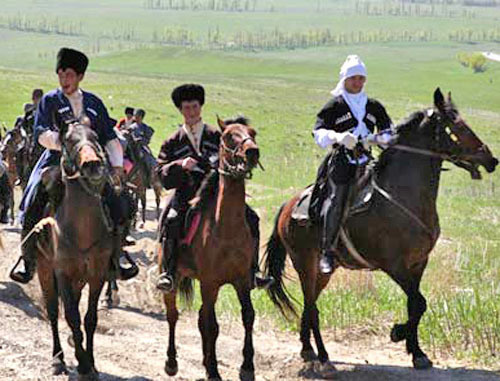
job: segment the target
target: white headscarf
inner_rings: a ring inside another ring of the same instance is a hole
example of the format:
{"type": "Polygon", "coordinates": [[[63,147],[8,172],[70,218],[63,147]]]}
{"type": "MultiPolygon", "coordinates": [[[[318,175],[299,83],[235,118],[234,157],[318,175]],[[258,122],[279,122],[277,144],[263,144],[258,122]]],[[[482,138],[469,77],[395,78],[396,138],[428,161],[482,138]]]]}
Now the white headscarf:
{"type": "Polygon", "coordinates": [[[342,95],[342,96],[348,105],[353,115],[358,121],[358,125],[354,129],[353,134],[356,136],[365,136],[370,133],[363,120],[364,120],[366,112],[367,96],[363,88],[358,94],[350,94],[345,88],[345,80],[350,77],[357,75],[360,75],[366,77],[367,73],[365,65],[358,55],[348,55],[340,70],[339,76],[339,80],[335,88],[331,92],[332,96],[337,96],[342,95]]]}

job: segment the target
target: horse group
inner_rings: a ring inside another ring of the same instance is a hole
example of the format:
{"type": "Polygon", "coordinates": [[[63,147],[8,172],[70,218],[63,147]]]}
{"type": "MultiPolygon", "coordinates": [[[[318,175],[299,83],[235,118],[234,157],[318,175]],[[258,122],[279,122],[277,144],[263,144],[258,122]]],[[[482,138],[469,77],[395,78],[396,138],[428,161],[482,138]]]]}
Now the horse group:
{"type": "MultiPolygon", "coordinates": [[[[384,270],[408,295],[408,321],[394,326],[390,334],[393,341],[404,341],[416,369],[430,368],[432,363],[418,344],[418,324],[426,308],[426,301],[419,289],[420,281],[432,250],[440,234],[436,205],[442,162],[448,161],[470,172],[473,178],[480,178],[479,165],[492,173],[498,163],[488,148],[462,119],[449,96],[445,99],[439,88],[434,94],[434,106],[415,113],[395,128],[396,141],[382,153],[374,169],[366,175],[362,187],[372,187],[373,191],[370,202],[366,207],[347,216],[339,242],[337,266],[384,270]]],[[[62,298],[66,319],[72,331],[80,380],[98,380],[93,351],[93,338],[97,322],[97,302],[106,278],[111,248],[106,237],[109,232],[100,197],[105,178],[104,156],[94,134],[85,125],[75,124],[62,133],[63,159],[73,162],[72,171],[64,173],[66,192],[61,208],[52,220],[47,220],[40,227],[38,250],[38,273],[53,334],[53,372],[58,375],[66,370],[58,333],[58,299],[62,298]],[[84,346],[78,306],[82,289],[88,282],[90,292],[87,312],[84,321],[86,342],[84,346]],[[74,205],[86,205],[76,209],[74,205]]],[[[215,311],[215,305],[220,287],[230,283],[237,291],[245,333],[240,378],[244,380],[255,380],[254,353],[252,333],[255,314],[250,295],[253,239],[245,219],[245,181],[260,162],[255,129],[244,124],[220,122],[221,136],[217,191],[203,198],[201,202],[198,227],[189,246],[182,248],[178,265],[179,293],[192,294],[192,279],[199,280],[202,300],[198,323],[202,339],[203,364],[209,380],[221,380],[217,364],[216,343],[219,332],[215,311]]],[[[318,360],[325,369],[332,367],[321,335],[316,300],[331,278],[318,272],[319,228],[313,219],[304,224],[293,218],[293,212],[301,197],[300,193],[282,205],[276,218],[276,223],[266,248],[266,271],[277,280],[268,291],[271,301],[287,316],[296,313],[296,306],[287,293],[283,278],[287,253],[299,276],[304,298],[300,335],[302,346],[301,355],[305,361],[318,360]],[[311,344],[311,331],[316,343],[316,351],[311,344]]],[[[175,375],[178,371],[175,331],[179,316],[175,292],[163,295],[169,329],[167,356],[164,367],[167,374],[175,375]]]]}

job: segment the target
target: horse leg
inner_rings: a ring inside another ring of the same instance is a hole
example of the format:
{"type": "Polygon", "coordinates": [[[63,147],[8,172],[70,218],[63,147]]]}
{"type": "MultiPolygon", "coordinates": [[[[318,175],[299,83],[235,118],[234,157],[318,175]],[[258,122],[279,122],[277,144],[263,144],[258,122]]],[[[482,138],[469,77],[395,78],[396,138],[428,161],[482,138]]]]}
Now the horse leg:
{"type": "Polygon", "coordinates": [[[50,323],[52,334],[53,343],[52,360],[52,369],[53,375],[59,375],[67,372],[66,365],[64,361],[64,356],[60,341],[58,329],[58,311],[59,307],[58,302],[58,298],[57,283],[53,271],[40,261],[38,268],[39,281],[41,286],[47,312],[50,323]]]}
{"type": "Polygon", "coordinates": [[[116,278],[114,275],[110,275],[108,281],[108,283],[106,291],[106,303],[108,308],[118,307],[120,300],[118,293],[118,288],[116,278]]]}
{"type": "Polygon", "coordinates": [[[10,217],[10,224],[13,225],[14,225],[15,219],[15,215],[14,208],[15,210],[14,191],[14,187],[12,187],[10,195],[10,199],[9,204],[10,202],[10,212],[11,210],[10,217]]]}
{"type": "Polygon", "coordinates": [[[242,319],[245,331],[245,338],[243,352],[244,360],[240,370],[240,379],[244,381],[248,380],[253,381],[255,378],[255,372],[253,360],[254,355],[253,338],[253,326],[255,317],[255,313],[250,296],[250,290],[247,284],[236,287],[237,292],[241,307],[242,319]]]}
{"type": "Polygon", "coordinates": [[[88,307],[84,322],[86,335],[86,349],[89,359],[91,366],[91,372],[98,374],[97,373],[93,352],[93,345],[94,335],[97,325],[97,313],[98,305],[100,294],[104,285],[104,279],[94,279],[89,282],[89,290],[88,307]]]}
{"type": "Polygon", "coordinates": [[[222,380],[217,368],[216,347],[216,342],[219,331],[219,327],[216,320],[215,309],[215,304],[217,299],[219,287],[211,284],[204,284],[202,281],[201,285],[202,301],[202,305],[199,312],[198,326],[202,337],[203,349],[203,363],[206,369],[209,381],[222,380]]]}
{"type": "Polygon", "coordinates": [[[175,330],[178,319],[179,314],[176,305],[176,291],[164,294],[164,301],[166,306],[167,312],[167,319],[169,326],[169,342],[167,352],[167,360],[165,363],[165,371],[169,376],[173,376],[177,374],[178,370],[178,364],[176,359],[177,355],[175,343],[175,330]]]}
{"type": "Polygon", "coordinates": [[[407,301],[408,321],[404,324],[395,324],[391,332],[391,341],[396,342],[406,339],[406,348],[408,353],[412,355],[413,364],[415,369],[426,369],[432,367],[432,362],[420,348],[418,340],[418,326],[421,318],[426,310],[427,306],[426,300],[421,293],[419,289],[421,277],[425,268],[426,262],[417,269],[413,269],[413,273],[394,274],[390,274],[396,282],[400,285],[407,295],[407,301]]]}
{"type": "Polygon", "coordinates": [[[303,360],[307,362],[316,360],[318,358],[311,344],[311,321],[310,317],[311,307],[311,300],[315,300],[314,296],[315,294],[315,284],[313,276],[309,275],[310,271],[300,271],[299,274],[304,300],[304,306],[301,318],[300,340],[302,344],[302,349],[300,353],[303,360]]]}
{"type": "Polygon", "coordinates": [[[145,226],[146,218],[146,189],[144,189],[142,193],[141,191],[141,206],[142,214],[141,212],[142,222],[142,226],[140,227],[144,227],[145,226]]]}
{"type": "Polygon", "coordinates": [[[72,285],[70,281],[63,278],[57,278],[60,280],[62,297],[64,305],[65,315],[66,320],[72,332],[75,349],[75,357],[77,358],[78,364],[77,368],[79,375],[89,375],[92,369],[92,366],[88,355],[83,346],[83,334],[81,330],[81,319],[78,306],[81,296],[81,291],[72,285]]]}
{"type": "Polygon", "coordinates": [[[318,352],[318,356],[319,360],[322,364],[327,364],[331,368],[333,368],[329,370],[334,370],[334,367],[329,364],[329,357],[323,342],[319,326],[319,312],[316,303],[317,298],[321,292],[327,285],[332,274],[322,276],[318,274],[315,287],[314,294],[308,304],[310,304],[310,324],[312,329],[316,344],[318,352]]]}

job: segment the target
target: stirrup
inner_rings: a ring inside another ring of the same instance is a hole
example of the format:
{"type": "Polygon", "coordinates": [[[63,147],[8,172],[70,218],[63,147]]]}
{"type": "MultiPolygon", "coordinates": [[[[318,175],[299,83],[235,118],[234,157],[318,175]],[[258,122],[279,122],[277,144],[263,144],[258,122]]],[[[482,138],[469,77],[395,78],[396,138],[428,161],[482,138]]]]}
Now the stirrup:
{"type": "Polygon", "coordinates": [[[271,276],[262,276],[255,274],[253,277],[253,284],[254,288],[262,289],[266,290],[270,288],[275,282],[275,279],[271,276]]]}
{"type": "Polygon", "coordinates": [[[9,277],[13,280],[17,282],[22,284],[26,284],[28,283],[33,279],[35,271],[35,267],[33,266],[30,268],[23,257],[20,257],[14,266],[11,270],[9,274],[9,277]],[[24,263],[24,271],[15,271],[22,260],[24,263]]]}
{"type": "Polygon", "coordinates": [[[138,266],[132,263],[131,267],[125,268],[121,266],[119,266],[119,272],[118,270],[119,276],[119,280],[128,280],[134,277],[138,274],[139,270],[138,266]]]}
{"type": "Polygon", "coordinates": [[[172,292],[174,290],[175,286],[174,278],[170,275],[165,272],[164,272],[162,273],[161,273],[157,281],[156,286],[157,289],[163,292],[168,293],[172,292]]]}

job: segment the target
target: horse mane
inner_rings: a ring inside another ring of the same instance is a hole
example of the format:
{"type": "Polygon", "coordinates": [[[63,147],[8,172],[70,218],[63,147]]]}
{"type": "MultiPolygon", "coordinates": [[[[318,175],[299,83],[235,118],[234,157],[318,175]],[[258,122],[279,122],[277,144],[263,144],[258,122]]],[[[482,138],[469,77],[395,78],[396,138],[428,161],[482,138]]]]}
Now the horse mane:
{"type": "MultiPolygon", "coordinates": [[[[398,141],[407,134],[419,127],[426,115],[425,111],[420,110],[412,113],[396,126],[394,128],[395,133],[399,136],[398,141]]],[[[397,151],[397,150],[389,148],[382,152],[375,166],[375,171],[378,172],[387,165],[390,161],[392,157],[397,151]]]]}
{"type": "Polygon", "coordinates": [[[226,119],[225,118],[224,123],[227,127],[228,126],[232,124],[241,124],[246,126],[250,126],[250,120],[246,117],[243,115],[238,115],[232,118],[226,119]]]}
{"type": "Polygon", "coordinates": [[[211,169],[205,177],[202,182],[195,196],[191,201],[192,208],[202,212],[206,210],[211,203],[216,197],[218,193],[219,185],[219,172],[215,169],[211,169]]]}
{"type": "MultiPolygon", "coordinates": [[[[195,196],[191,201],[192,208],[202,212],[206,210],[213,200],[217,197],[219,186],[219,172],[215,169],[211,169],[205,177],[200,186],[195,196]]],[[[223,121],[226,126],[233,124],[241,124],[247,126],[250,124],[250,120],[246,117],[242,115],[237,115],[237,116],[227,119],[223,121]]]]}

